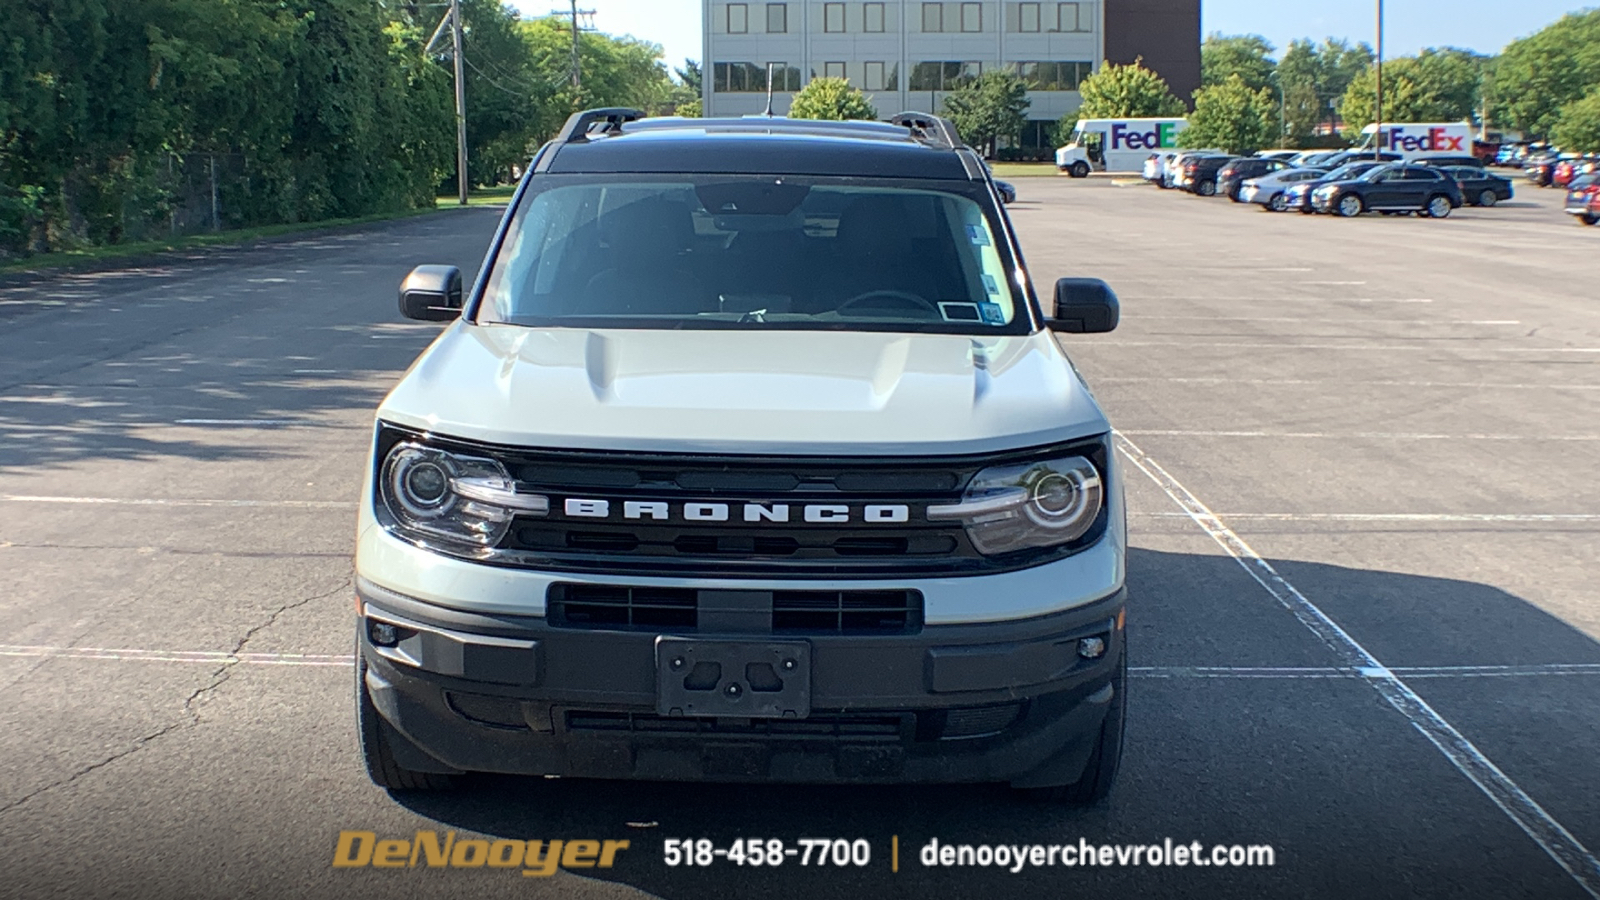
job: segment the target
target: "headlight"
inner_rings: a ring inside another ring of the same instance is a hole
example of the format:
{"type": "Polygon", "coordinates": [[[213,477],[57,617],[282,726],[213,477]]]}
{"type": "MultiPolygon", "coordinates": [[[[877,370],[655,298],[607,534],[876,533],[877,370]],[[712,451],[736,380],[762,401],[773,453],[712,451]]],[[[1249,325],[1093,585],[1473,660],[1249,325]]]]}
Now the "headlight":
{"type": "Polygon", "coordinates": [[[417,537],[483,548],[493,547],[501,541],[517,513],[540,515],[548,514],[548,498],[542,495],[518,493],[506,469],[496,460],[461,455],[415,443],[402,443],[394,447],[384,460],[379,481],[379,497],[393,520],[393,529],[417,537]]]}
{"type": "Polygon", "coordinates": [[[959,503],[928,508],[928,518],[937,521],[961,520],[974,547],[983,555],[996,555],[1023,549],[1059,546],[1077,540],[1092,528],[1102,508],[1104,491],[1101,476],[1090,461],[1080,456],[1059,460],[986,469],[975,476],[959,503]]]}

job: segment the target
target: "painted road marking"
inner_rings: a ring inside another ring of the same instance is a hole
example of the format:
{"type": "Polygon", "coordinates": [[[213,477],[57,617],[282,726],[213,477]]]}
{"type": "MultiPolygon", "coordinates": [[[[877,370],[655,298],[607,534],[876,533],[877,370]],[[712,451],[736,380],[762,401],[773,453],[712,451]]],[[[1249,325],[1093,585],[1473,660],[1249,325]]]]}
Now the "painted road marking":
{"type": "MultiPolygon", "coordinates": [[[[1431,522],[1575,522],[1600,521],[1600,514],[1484,514],[1410,513],[1217,513],[1218,517],[1227,520],[1310,521],[1431,522]]],[[[1130,517],[1165,519],[1169,518],[1184,519],[1190,518],[1186,512],[1129,512],[1130,517]]]]}
{"type": "Polygon", "coordinates": [[[1096,383],[1173,383],[1281,386],[1313,386],[1324,387],[1334,381],[1342,388],[1365,386],[1486,389],[1585,390],[1600,390],[1600,384],[1546,383],[1500,383],[1378,380],[1370,381],[1338,379],[1323,380],[1301,379],[1244,379],[1221,377],[1098,376],[1092,380],[1096,383]]]}
{"type": "Polygon", "coordinates": [[[21,495],[0,495],[0,502],[59,504],[154,506],[185,507],[263,507],[352,510],[357,504],[353,501],[348,501],[209,499],[172,499],[21,495]]]}
{"type": "Polygon", "coordinates": [[[1470,433],[1459,434],[1369,432],[1332,433],[1324,432],[1288,432],[1150,429],[1131,429],[1120,433],[1135,436],[1217,437],[1310,439],[1367,439],[1429,441],[1435,440],[1458,441],[1559,441],[1585,442],[1600,441],[1600,434],[1578,435],[1546,435],[1470,433]]]}
{"type": "Polygon", "coordinates": [[[1361,670],[1367,683],[1544,850],[1595,900],[1600,900],[1600,860],[1594,854],[1421,697],[1392,669],[1384,667],[1374,656],[1294,586],[1180,482],[1119,431],[1115,439],[1120,453],[1157,485],[1230,555],[1248,574],[1331,650],[1342,668],[1361,670]]]}

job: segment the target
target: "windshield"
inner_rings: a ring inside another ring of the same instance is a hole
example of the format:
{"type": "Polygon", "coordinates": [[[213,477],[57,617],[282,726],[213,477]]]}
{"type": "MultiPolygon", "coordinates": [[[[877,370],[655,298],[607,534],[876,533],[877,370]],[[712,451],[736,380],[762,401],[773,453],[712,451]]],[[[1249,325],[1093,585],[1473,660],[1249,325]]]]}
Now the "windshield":
{"type": "Polygon", "coordinates": [[[1364,172],[1377,167],[1371,163],[1352,163],[1336,168],[1326,176],[1323,180],[1332,181],[1349,180],[1357,178],[1364,172]]]}
{"type": "Polygon", "coordinates": [[[1027,333],[1032,330],[1023,295],[1014,287],[1014,267],[997,225],[985,212],[986,189],[981,183],[697,175],[637,175],[598,179],[594,176],[540,176],[521,202],[493,265],[477,321],[541,327],[682,328],[766,328],[936,332],[968,334],[1027,333]]]}

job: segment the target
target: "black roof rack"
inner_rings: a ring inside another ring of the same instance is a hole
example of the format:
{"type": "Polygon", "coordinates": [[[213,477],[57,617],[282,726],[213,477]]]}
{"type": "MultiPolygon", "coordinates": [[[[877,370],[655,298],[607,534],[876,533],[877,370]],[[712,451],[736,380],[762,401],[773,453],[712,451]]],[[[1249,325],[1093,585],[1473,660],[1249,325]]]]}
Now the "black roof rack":
{"type": "Polygon", "coordinates": [[[953,148],[965,147],[953,122],[947,119],[926,113],[908,111],[896,115],[890,119],[891,124],[907,128],[917,137],[923,140],[953,148]]]}
{"type": "Polygon", "coordinates": [[[630,108],[601,108],[578,112],[569,117],[562,129],[555,139],[556,143],[561,144],[587,141],[591,131],[596,124],[602,122],[606,123],[605,133],[617,133],[624,123],[636,121],[645,117],[645,113],[639,110],[630,108]]]}

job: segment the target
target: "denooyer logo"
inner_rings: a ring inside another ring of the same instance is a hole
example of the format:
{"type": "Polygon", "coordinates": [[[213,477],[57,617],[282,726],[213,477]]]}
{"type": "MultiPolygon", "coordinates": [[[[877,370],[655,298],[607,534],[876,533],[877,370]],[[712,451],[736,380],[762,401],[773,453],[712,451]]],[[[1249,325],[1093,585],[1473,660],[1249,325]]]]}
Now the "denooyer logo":
{"type": "Polygon", "coordinates": [[[1176,123],[1159,123],[1148,130],[1133,130],[1127,125],[1118,122],[1112,126],[1111,133],[1110,150],[1126,149],[1134,150],[1143,149],[1162,149],[1175,147],[1176,123]]]}
{"type": "Polygon", "coordinates": [[[549,877],[558,869],[612,868],[619,852],[630,848],[628,840],[533,840],[458,838],[455,832],[447,832],[442,839],[436,831],[417,831],[412,839],[381,839],[372,831],[340,831],[331,864],[335,868],[389,868],[520,869],[523,877],[549,877]]]}

